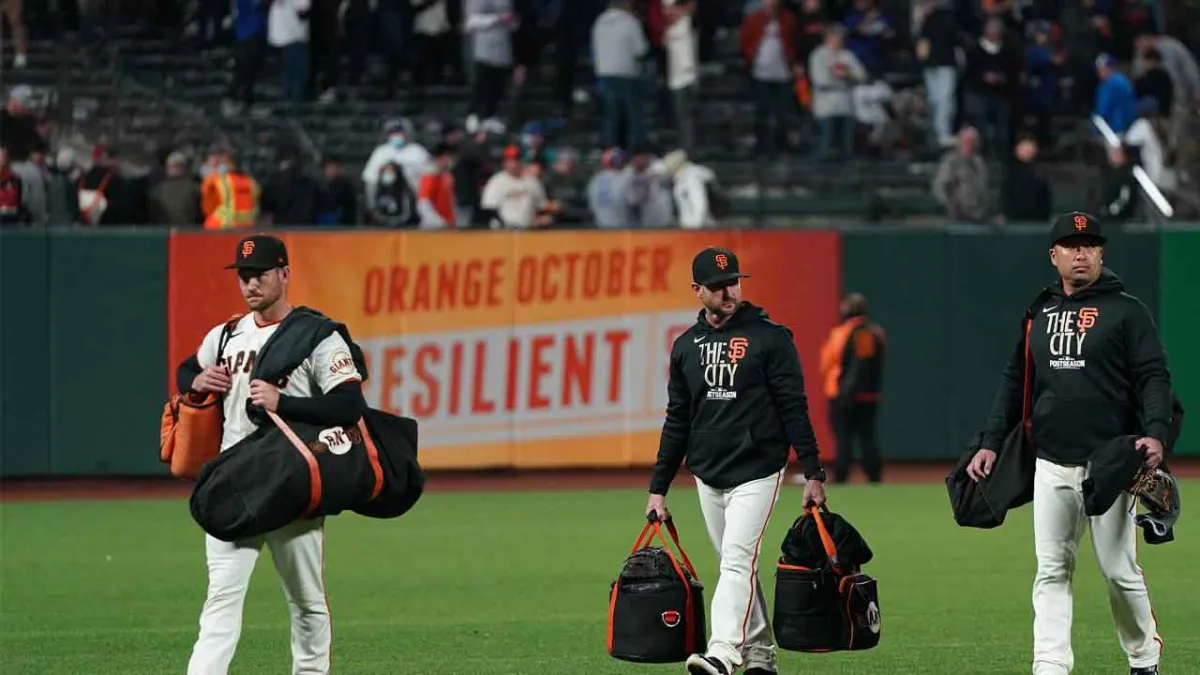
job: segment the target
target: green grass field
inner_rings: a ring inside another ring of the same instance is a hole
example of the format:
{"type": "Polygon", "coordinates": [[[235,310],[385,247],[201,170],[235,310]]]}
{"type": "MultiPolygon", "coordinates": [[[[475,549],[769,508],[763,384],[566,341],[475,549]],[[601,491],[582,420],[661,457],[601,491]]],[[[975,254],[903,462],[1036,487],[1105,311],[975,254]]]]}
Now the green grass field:
{"type": "MultiPolygon", "coordinates": [[[[411,514],[397,521],[373,521],[349,513],[327,521],[326,575],[333,620],[335,673],[394,675],[684,673],[683,665],[647,666],[618,662],[605,654],[606,591],[642,525],[643,491],[608,491],[427,494],[411,514]]],[[[4,504],[0,511],[0,671],[6,675],[157,675],[185,672],[205,587],[203,535],[189,517],[186,500],[4,504]]],[[[882,646],[870,652],[821,655],[781,653],[781,673],[924,675],[1028,674],[1031,637],[1030,591],[1034,566],[1029,507],[1013,514],[1002,529],[987,532],[957,528],[950,516],[944,489],[940,484],[831,487],[829,505],[859,527],[877,555],[866,570],[879,579],[883,625],[882,646]]],[[[1139,548],[1165,645],[1164,675],[1200,674],[1200,594],[1189,588],[1200,549],[1185,516],[1174,543],[1139,548]]],[[[241,643],[231,672],[241,675],[286,673],[290,668],[287,608],[265,550],[251,583],[241,643]]],[[[1076,579],[1075,624],[1076,674],[1128,673],[1108,612],[1107,596],[1086,538],[1076,579]]],[[[679,485],[670,502],[686,546],[711,594],[715,578],[715,558],[704,534],[694,491],[679,485]]],[[[764,578],[773,589],[771,567],[800,500],[800,487],[787,486],[764,548],[764,578]]],[[[1200,490],[1195,480],[1182,489],[1200,490]]]]}

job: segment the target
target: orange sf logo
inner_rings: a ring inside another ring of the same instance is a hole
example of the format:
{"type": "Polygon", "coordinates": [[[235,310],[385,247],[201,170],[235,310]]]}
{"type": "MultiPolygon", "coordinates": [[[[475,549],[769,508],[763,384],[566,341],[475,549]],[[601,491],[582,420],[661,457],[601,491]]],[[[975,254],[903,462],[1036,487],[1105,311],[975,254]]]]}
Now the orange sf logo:
{"type": "Polygon", "coordinates": [[[1079,231],[1083,231],[1087,229],[1088,223],[1086,216],[1078,215],[1074,217],[1074,224],[1075,228],[1079,231]]]}
{"type": "Polygon", "coordinates": [[[745,357],[748,344],[748,339],[743,337],[734,337],[729,342],[729,355],[731,363],[736,363],[741,359],[745,357]]]}
{"type": "Polygon", "coordinates": [[[1092,307],[1085,307],[1080,310],[1078,324],[1080,331],[1084,332],[1096,325],[1096,320],[1099,314],[1098,308],[1092,307]]]}
{"type": "Polygon", "coordinates": [[[243,243],[241,253],[243,257],[249,257],[252,253],[256,244],[252,241],[247,241],[243,243]]]}
{"type": "Polygon", "coordinates": [[[718,268],[723,270],[727,268],[728,264],[728,259],[726,255],[722,254],[715,255],[715,261],[718,268]]]}

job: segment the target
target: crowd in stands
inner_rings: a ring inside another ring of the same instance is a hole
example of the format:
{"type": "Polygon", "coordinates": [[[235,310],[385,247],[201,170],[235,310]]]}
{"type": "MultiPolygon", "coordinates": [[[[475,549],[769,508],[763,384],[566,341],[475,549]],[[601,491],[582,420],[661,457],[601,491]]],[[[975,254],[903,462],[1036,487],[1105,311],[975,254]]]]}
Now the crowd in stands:
{"type": "MultiPolygon", "coordinates": [[[[273,114],[256,97],[268,53],[278,51],[286,100],[324,104],[332,116],[363,75],[369,48],[382,54],[391,95],[419,101],[425,86],[449,83],[471,87],[469,114],[429,130],[405,118],[380,120],[379,144],[360,175],[349,175],[340,157],[281,147],[275,172],[254,177],[240,170],[234,148],[219,146],[196,158],[167,147],[149,176],[124,176],[118,148],[97,147],[89,161],[53,149],[49,132],[28,106],[29,89],[18,85],[6,92],[0,159],[0,223],[158,224],[223,228],[255,224],[429,228],[698,227],[717,225],[728,211],[728,193],[698,155],[696,110],[704,104],[703,83],[719,31],[735,32],[748,94],[753,100],[756,151],[764,158],[808,156],[830,162],[891,156],[923,146],[945,154],[930,188],[951,219],[982,223],[1049,219],[1053,187],[1038,169],[1043,150],[1054,145],[1053,116],[1071,114],[1108,163],[1104,215],[1128,219],[1134,210],[1132,164],[1137,162],[1168,195],[1192,181],[1200,87],[1196,57],[1182,41],[1165,33],[1161,0],[198,0],[191,3],[157,3],[153,18],[165,27],[184,25],[201,45],[233,40],[236,56],[224,111],[227,116],[273,114]],[[597,102],[600,148],[567,148],[554,140],[593,96],[597,102]],[[551,73],[556,112],[547,119],[527,119],[520,104],[522,87],[545,70],[551,73]],[[651,147],[647,120],[656,119],[678,131],[671,147],[651,147]],[[1095,113],[1122,139],[1123,146],[1109,151],[1087,120],[1095,113]],[[893,87],[891,73],[917,72],[913,86],[893,87]],[[591,81],[576,81],[583,60],[591,62],[591,81]],[[742,10],[733,26],[724,18],[733,4],[742,10]],[[988,159],[1002,163],[1001,176],[990,175],[988,159]]],[[[20,1],[6,0],[5,18],[17,39],[13,67],[25,67],[20,1]]],[[[78,3],[59,0],[56,5],[77,21],[78,3]]]]}

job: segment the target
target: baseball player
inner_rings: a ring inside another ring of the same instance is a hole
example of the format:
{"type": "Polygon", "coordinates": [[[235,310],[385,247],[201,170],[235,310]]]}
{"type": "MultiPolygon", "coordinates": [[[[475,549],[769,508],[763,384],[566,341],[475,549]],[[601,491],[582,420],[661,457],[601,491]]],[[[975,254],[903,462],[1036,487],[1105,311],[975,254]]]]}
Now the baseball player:
{"type": "MultiPolygon", "coordinates": [[[[1071,644],[1072,580],[1078,544],[1086,525],[1090,525],[1092,545],[1108,586],[1111,609],[1122,649],[1126,652],[1132,675],[1157,675],[1161,646],[1143,574],[1136,561],[1134,507],[1131,494],[1123,493],[1106,513],[1093,517],[1085,516],[1082,486],[1091,452],[1117,436],[1138,435],[1136,446],[1151,467],[1160,464],[1171,423],[1170,375],[1155,324],[1145,304],[1124,291],[1123,282],[1102,264],[1105,240],[1099,222],[1091,215],[1072,211],[1053,223],[1049,256],[1061,279],[1048,289],[1049,299],[1033,316],[1029,332],[1031,442],[1036,448],[1033,507],[1037,570],[1033,586],[1034,636],[1032,671],[1034,675],[1069,675],[1074,662],[1071,644]]],[[[1024,404],[1025,352],[1023,335],[1005,370],[981,446],[967,469],[975,481],[989,474],[1008,430],[1021,423],[1024,404]]]]}
{"type": "Polygon", "coordinates": [[[763,537],[783,483],[789,447],[793,447],[807,479],[803,499],[805,506],[825,504],[822,468],[810,419],[800,363],[790,329],[770,320],[765,310],[741,299],[741,274],[737,256],[727,249],[707,248],[694,257],[692,289],[703,305],[696,323],[674,341],[670,358],[667,411],[645,513],[669,518],[665,497],[683,459],[695,476],[703,517],[721,564],[710,613],[711,633],[706,653],[691,655],[685,664],[692,675],[729,675],[744,665],[746,675],[773,675],[778,672],[776,648],[757,568],[763,537]]]}
{"type": "MultiPolygon", "coordinates": [[[[274,236],[247,236],[238,243],[235,261],[226,268],[236,270],[240,290],[250,312],[237,321],[221,353],[217,352],[224,323],[208,331],[196,354],[179,366],[180,388],[200,392],[217,392],[223,396],[224,423],[221,451],[228,449],[256,430],[247,413],[247,402],[278,413],[281,417],[337,426],[356,423],[366,409],[360,378],[345,340],[335,332],[316,346],[309,359],[281,383],[249,379],[257,353],[293,307],[286,296],[290,272],[285,244],[274,236]]],[[[323,577],[323,518],[300,520],[261,537],[230,543],[206,535],[208,587],[199,622],[200,628],[187,671],[189,675],[224,675],[228,670],[240,635],[244,597],[263,543],[269,547],[290,608],[294,675],[328,675],[330,668],[331,630],[323,577]]]]}

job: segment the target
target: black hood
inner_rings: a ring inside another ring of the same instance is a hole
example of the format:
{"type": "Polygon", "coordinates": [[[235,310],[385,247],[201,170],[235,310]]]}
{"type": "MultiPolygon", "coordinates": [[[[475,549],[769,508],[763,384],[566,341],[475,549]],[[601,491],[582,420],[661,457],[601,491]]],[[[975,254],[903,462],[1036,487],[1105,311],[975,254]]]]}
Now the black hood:
{"type": "Polygon", "coordinates": [[[746,324],[758,320],[770,320],[769,315],[765,309],[747,301],[742,301],[728,321],[720,328],[713,327],[706,319],[706,310],[702,308],[698,313],[697,322],[698,330],[706,332],[715,332],[722,331],[746,324]]]}
{"type": "MultiPolygon", "coordinates": [[[[1082,299],[1099,295],[1125,292],[1123,280],[1105,266],[1096,282],[1084,288],[1077,291],[1069,297],[1073,299],[1082,299]]],[[[1063,289],[1061,279],[1050,287],[1051,294],[1060,297],[1067,297],[1063,289]]]]}

